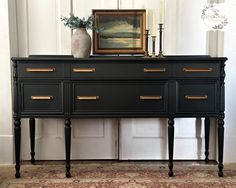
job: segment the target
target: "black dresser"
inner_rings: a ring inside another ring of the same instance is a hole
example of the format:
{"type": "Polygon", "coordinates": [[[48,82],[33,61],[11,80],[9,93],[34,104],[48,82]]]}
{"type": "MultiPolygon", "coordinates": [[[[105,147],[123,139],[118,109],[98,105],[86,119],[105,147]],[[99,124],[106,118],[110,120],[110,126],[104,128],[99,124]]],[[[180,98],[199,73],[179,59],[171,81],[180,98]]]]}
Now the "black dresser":
{"type": "Polygon", "coordinates": [[[117,118],[128,117],[168,117],[169,175],[173,177],[174,118],[205,117],[205,161],[208,162],[209,148],[209,135],[210,117],[214,117],[218,119],[218,165],[219,170],[218,175],[223,177],[223,153],[224,131],[224,102],[225,98],[224,93],[224,83],[225,73],[224,69],[226,58],[212,58],[208,56],[169,56],[159,59],[157,58],[104,56],[97,57],[93,56],[89,58],[74,58],[70,56],[30,56],[29,58],[19,57],[12,58],[13,72],[13,81],[14,103],[13,110],[15,142],[16,170],[15,177],[20,178],[20,151],[21,129],[21,118],[29,118],[31,149],[31,162],[34,163],[35,149],[34,136],[35,138],[35,118],[65,118],[65,124],[66,172],[66,177],[70,177],[71,132],[71,118],[86,118],[109,117],[117,118]]]}

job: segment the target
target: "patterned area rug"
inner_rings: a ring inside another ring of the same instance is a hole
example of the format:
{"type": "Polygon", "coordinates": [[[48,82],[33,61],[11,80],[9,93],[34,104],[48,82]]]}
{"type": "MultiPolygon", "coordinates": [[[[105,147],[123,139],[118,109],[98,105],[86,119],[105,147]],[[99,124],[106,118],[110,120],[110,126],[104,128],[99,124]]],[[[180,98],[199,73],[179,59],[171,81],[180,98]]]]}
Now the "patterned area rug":
{"type": "Polygon", "coordinates": [[[73,162],[71,172],[73,177],[69,178],[65,178],[65,172],[64,163],[57,164],[49,162],[45,163],[40,162],[35,165],[23,164],[21,167],[21,179],[14,179],[14,166],[0,166],[0,187],[3,188],[166,188],[232,188],[236,188],[236,164],[226,165],[224,170],[225,174],[224,178],[219,178],[217,174],[217,165],[210,165],[191,163],[190,164],[178,162],[174,163],[174,167],[175,177],[170,178],[167,174],[168,170],[167,163],[153,162],[73,162]]]}

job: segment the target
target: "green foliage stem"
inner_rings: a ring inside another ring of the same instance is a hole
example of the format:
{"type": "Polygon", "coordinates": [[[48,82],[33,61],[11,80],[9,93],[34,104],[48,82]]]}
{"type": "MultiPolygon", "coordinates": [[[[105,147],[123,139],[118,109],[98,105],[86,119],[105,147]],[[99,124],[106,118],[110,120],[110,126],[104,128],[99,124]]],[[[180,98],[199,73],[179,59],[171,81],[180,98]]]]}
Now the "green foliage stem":
{"type": "Polygon", "coordinates": [[[98,32],[102,29],[101,28],[95,27],[94,24],[94,17],[95,16],[91,15],[87,18],[87,20],[83,17],[82,19],[76,16],[73,15],[75,14],[70,14],[70,17],[66,18],[68,17],[61,17],[61,21],[63,22],[65,26],[70,28],[73,29],[84,28],[94,30],[97,32],[98,32]]]}

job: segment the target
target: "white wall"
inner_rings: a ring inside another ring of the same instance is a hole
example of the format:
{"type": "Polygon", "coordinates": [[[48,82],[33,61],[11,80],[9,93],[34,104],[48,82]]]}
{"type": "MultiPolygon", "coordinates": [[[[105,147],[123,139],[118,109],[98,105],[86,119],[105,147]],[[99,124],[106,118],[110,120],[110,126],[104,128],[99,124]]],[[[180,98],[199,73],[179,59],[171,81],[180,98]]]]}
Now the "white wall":
{"type": "Polygon", "coordinates": [[[225,159],[224,157],[225,162],[236,162],[236,152],[235,148],[236,138],[236,125],[235,127],[236,119],[236,109],[235,111],[236,103],[236,96],[235,98],[236,90],[236,81],[235,83],[236,76],[236,72],[235,74],[236,68],[236,12],[235,14],[236,6],[236,1],[234,0],[225,0],[228,5],[229,11],[228,9],[229,17],[229,26],[227,30],[225,32],[224,55],[229,58],[227,60],[225,70],[226,70],[225,87],[226,96],[225,127],[225,150],[224,148],[225,155],[225,159]]]}
{"type": "Polygon", "coordinates": [[[8,0],[1,0],[0,3],[0,42],[0,71],[1,69],[0,78],[0,89],[1,87],[0,96],[0,163],[3,164],[8,164],[13,162],[13,145],[12,122],[12,115],[11,86],[11,81],[10,58],[10,50],[9,29],[8,6],[8,0]]]}
{"type": "MultiPolygon", "coordinates": [[[[69,1],[45,0],[37,0],[31,1],[23,0],[21,1],[16,1],[17,11],[13,10],[15,6],[10,6],[12,13],[12,19],[17,12],[17,18],[26,18],[18,20],[18,26],[17,31],[20,38],[17,43],[20,47],[15,55],[20,54],[22,57],[32,53],[43,54],[47,53],[56,54],[70,54],[70,33],[67,28],[61,26],[61,22],[55,23],[55,20],[59,19],[61,15],[67,15],[70,10],[69,1]],[[42,14],[38,7],[45,3],[45,12],[49,12],[54,9],[51,13],[56,17],[50,17],[46,14],[42,14]],[[42,22],[45,28],[51,28],[48,30],[42,29],[42,22]],[[44,40],[46,34],[50,40],[44,40]],[[29,6],[24,6],[27,2],[29,6]],[[38,40],[33,40],[36,36],[38,40]],[[28,14],[32,15],[29,18],[28,14]],[[56,5],[57,9],[54,8],[56,5]]],[[[206,0],[197,1],[195,0],[177,0],[179,1],[166,0],[166,7],[165,42],[164,49],[166,54],[204,54],[208,51],[206,42],[207,38],[206,32],[200,28],[200,17],[195,16],[200,12],[202,3],[206,0]]],[[[0,14],[1,18],[0,23],[0,57],[1,61],[0,66],[0,88],[5,88],[0,90],[0,163],[12,163],[13,159],[12,113],[11,93],[10,58],[10,50],[8,12],[8,0],[0,0],[0,14]]],[[[236,5],[235,0],[226,0],[229,4],[230,22],[230,26],[229,30],[225,32],[225,48],[224,55],[230,58],[226,65],[226,104],[225,135],[225,162],[236,162],[236,152],[232,150],[236,141],[236,136],[232,133],[236,132],[236,128],[234,124],[236,117],[234,114],[234,106],[236,105],[234,77],[236,77],[234,73],[235,66],[234,61],[236,55],[235,51],[236,31],[235,19],[236,15],[235,11],[236,5]]],[[[74,0],[75,13],[82,14],[80,7],[84,6],[89,8],[83,10],[87,15],[91,8],[115,8],[116,0],[107,1],[103,0],[96,4],[95,0],[87,6],[80,0],[74,0]]],[[[120,6],[124,8],[131,7],[139,8],[137,4],[144,6],[140,8],[154,8],[150,5],[151,0],[146,1],[142,0],[120,0],[120,6]],[[145,7],[147,1],[148,6],[145,7]]],[[[14,28],[14,21],[11,21],[11,28],[14,28]]],[[[17,47],[16,43],[13,43],[11,48],[17,47]]],[[[178,126],[181,131],[180,122],[178,126]]],[[[17,36],[13,34],[12,37],[17,36]]]]}

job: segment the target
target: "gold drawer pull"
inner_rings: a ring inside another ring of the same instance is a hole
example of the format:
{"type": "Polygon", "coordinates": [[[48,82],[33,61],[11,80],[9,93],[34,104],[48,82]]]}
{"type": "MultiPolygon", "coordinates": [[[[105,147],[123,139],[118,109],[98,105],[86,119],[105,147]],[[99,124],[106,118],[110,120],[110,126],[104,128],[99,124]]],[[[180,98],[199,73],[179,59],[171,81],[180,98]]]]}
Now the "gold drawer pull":
{"type": "Polygon", "coordinates": [[[54,68],[26,68],[26,72],[53,72],[57,69],[54,68]]]}
{"type": "Polygon", "coordinates": [[[151,72],[149,73],[158,72],[166,72],[166,68],[144,68],[144,72],[151,72]]]}
{"type": "Polygon", "coordinates": [[[52,100],[53,98],[53,96],[31,96],[31,99],[34,100],[52,100]]]}
{"type": "Polygon", "coordinates": [[[140,96],[140,100],[161,100],[162,98],[162,96],[140,96]]]}
{"type": "Polygon", "coordinates": [[[98,100],[99,98],[99,96],[77,96],[76,99],[79,100],[98,100]]]}
{"type": "Polygon", "coordinates": [[[205,100],[209,97],[206,95],[201,95],[197,96],[196,94],[196,96],[192,95],[186,95],[185,98],[189,100],[205,100]]]}
{"type": "Polygon", "coordinates": [[[212,72],[213,70],[213,68],[183,68],[183,71],[186,72],[212,72]]]}
{"type": "Polygon", "coordinates": [[[96,72],[96,69],[94,68],[73,68],[73,72],[79,73],[83,73],[96,72]]]}

